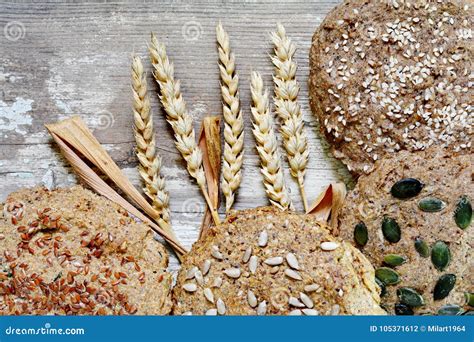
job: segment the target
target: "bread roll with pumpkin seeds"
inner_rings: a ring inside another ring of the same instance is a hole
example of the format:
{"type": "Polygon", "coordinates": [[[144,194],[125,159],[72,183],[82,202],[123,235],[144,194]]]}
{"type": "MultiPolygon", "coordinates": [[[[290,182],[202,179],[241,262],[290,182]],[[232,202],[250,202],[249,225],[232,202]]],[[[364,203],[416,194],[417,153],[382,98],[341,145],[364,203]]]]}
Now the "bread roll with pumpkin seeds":
{"type": "Polygon", "coordinates": [[[138,223],[116,204],[79,186],[68,189],[59,189],[50,191],[44,188],[26,189],[10,194],[2,206],[3,211],[0,215],[0,243],[2,252],[0,256],[0,315],[44,315],[48,314],[63,315],[119,315],[140,314],[155,315],[168,314],[171,310],[171,276],[166,271],[168,255],[163,245],[153,239],[153,233],[146,225],[138,223]]]}
{"type": "Polygon", "coordinates": [[[462,313],[473,309],[465,303],[474,289],[472,249],[474,244],[472,223],[472,201],[474,197],[474,186],[472,180],[472,155],[454,156],[444,150],[433,149],[429,151],[413,153],[403,151],[391,158],[380,161],[371,174],[360,177],[355,189],[348,195],[339,219],[340,237],[353,243],[367,256],[376,269],[376,275],[384,284],[386,294],[382,296],[382,306],[391,313],[402,314],[435,314],[462,313]]]}
{"type": "Polygon", "coordinates": [[[185,256],[173,292],[174,314],[217,315],[370,315],[386,313],[379,306],[379,288],[375,282],[373,268],[365,257],[348,243],[342,242],[332,237],[328,231],[310,215],[303,215],[278,209],[273,207],[260,207],[262,208],[231,212],[223,224],[213,228],[194,245],[190,253],[185,256]]]}

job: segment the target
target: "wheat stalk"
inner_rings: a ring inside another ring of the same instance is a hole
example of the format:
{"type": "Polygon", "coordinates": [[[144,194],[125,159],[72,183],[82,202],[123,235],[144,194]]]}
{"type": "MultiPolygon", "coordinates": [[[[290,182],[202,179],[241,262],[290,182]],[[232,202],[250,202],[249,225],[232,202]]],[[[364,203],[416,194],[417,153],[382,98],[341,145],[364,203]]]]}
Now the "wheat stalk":
{"type": "Polygon", "coordinates": [[[156,142],[152,116],[150,108],[150,101],[147,92],[147,88],[146,75],[144,71],[141,59],[138,55],[132,58],[132,73],[131,77],[132,81],[133,103],[134,129],[134,134],[137,147],[136,152],[139,163],[138,169],[145,186],[143,190],[150,199],[154,208],[161,213],[161,217],[168,223],[170,222],[169,195],[165,188],[165,180],[160,174],[162,161],[156,150],[156,142]]]}
{"type": "Polygon", "coordinates": [[[244,134],[243,129],[244,126],[242,113],[240,109],[239,93],[238,88],[239,78],[235,71],[235,56],[230,51],[229,37],[220,22],[216,29],[216,33],[218,48],[221,85],[221,92],[223,101],[224,133],[224,147],[222,171],[223,176],[221,183],[222,190],[226,200],[226,211],[230,211],[235,199],[235,194],[241,182],[241,170],[243,159],[244,134]]]}
{"type": "Polygon", "coordinates": [[[212,214],[214,220],[216,224],[220,223],[219,217],[217,211],[213,206],[207,190],[205,175],[202,163],[202,153],[197,144],[195,138],[195,132],[193,126],[193,120],[187,111],[185,103],[181,94],[179,80],[174,80],[174,70],[173,65],[169,60],[166,51],[165,45],[157,40],[156,36],[152,33],[149,49],[151,61],[154,68],[154,76],[159,86],[161,95],[159,97],[167,115],[167,120],[174,132],[176,141],[175,143],[177,148],[186,162],[188,172],[197,182],[203,194],[212,214]]]}
{"type": "Polygon", "coordinates": [[[283,138],[283,144],[287,154],[291,175],[297,180],[303,201],[305,211],[309,210],[304,187],[304,180],[309,153],[308,146],[307,137],[304,131],[304,126],[301,108],[297,102],[297,98],[300,88],[295,76],[296,76],[297,65],[293,58],[296,48],[292,42],[286,35],[285,29],[281,24],[277,24],[277,31],[271,34],[271,38],[274,44],[274,51],[275,55],[271,57],[273,63],[275,67],[275,74],[273,78],[275,86],[275,95],[274,100],[276,113],[280,120],[281,124],[280,130],[283,138]]]}
{"type": "Polygon", "coordinates": [[[277,140],[273,130],[273,121],[270,112],[268,91],[263,89],[263,82],[259,72],[253,72],[251,78],[251,87],[252,105],[251,110],[253,118],[253,133],[255,137],[257,145],[257,150],[259,154],[261,163],[261,171],[264,178],[264,184],[266,191],[271,203],[283,209],[293,208],[287,190],[284,180],[284,177],[279,154],[277,140]]]}

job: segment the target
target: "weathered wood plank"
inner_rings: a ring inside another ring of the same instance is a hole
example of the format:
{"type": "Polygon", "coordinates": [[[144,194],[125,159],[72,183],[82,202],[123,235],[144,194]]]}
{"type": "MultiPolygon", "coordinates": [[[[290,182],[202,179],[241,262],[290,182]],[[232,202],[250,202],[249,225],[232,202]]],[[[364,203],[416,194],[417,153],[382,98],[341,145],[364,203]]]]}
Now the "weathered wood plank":
{"type": "MultiPolygon", "coordinates": [[[[53,182],[57,186],[68,186],[77,181],[43,128],[43,124],[78,114],[85,120],[134,184],[139,185],[133,147],[129,70],[130,56],[134,52],[146,57],[146,47],[150,32],[154,31],[167,44],[169,56],[175,63],[176,77],[182,80],[182,89],[197,130],[200,120],[206,115],[221,115],[221,110],[215,39],[215,26],[220,19],[230,35],[232,48],[236,55],[241,83],[241,99],[246,125],[244,176],[235,207],[239,209],[267,204],[258,167],[258,160],[250,127],[250,109],[249,79],[251,70],[259,70],[270,88],[272,68],[268,55],[272,51],[268,34],[279,20],[286,26],[288,34],[297,44],[298,77],[301,83],[301,101],[310,141],[311,156],[306,183],[308,196],[311,202],[324,185],[335,180],[351,181],[344,167],[327,153],[327,144],[319,136],[317,124],[310,112],[307,98],[308,56],[312,33],[324,16],[338,1],[282,1],[256,2],[252,1],[192,2],[163,1],[159,3],[106,3],[90,4],[20,3],[0,2],[0,91],[0,201],[9,193],[21,187],[53,182]]],[[[185,171],[184,165],[172,142],[172,133],[165,120],[156,96],[156,87],[150,74],[149,79],[159,147],[164,161],[164,170],[171,196],[173,223],[179,237],[187,247],[196,240],[204,204],[199,191],[185,171]]],[[[291,179],[285,162],[285,172],[297,209],[302,208],[296,183],[291,179]]],[[[171,268],[176,269],[178,263],[173,259],[171,268]]]]}

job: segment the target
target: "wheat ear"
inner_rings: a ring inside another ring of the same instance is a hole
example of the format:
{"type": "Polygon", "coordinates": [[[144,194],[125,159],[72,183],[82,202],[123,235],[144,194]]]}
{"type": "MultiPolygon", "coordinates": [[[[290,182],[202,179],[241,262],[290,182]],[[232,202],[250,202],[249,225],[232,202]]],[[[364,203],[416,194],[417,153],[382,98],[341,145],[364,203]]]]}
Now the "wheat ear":
{"type": "Polygon", "coordinates": [[[149,97],[147,93],[147,86],[146,77],[140,57],[134,56],[132,59],[132,80],[133,102],[134,128],[134,134],[137,146],[136,152],[139,163],[139,173],[143,181],[145,186],[143,190],[150,199],[154,208],[161,213],[162,218],[170,224],[169,195],[165,188],[165,179],[160,175],[161,165],[161,159],[156,150],[156,143],[149,97]]]}
{"type": "Polygon", "coordinates": [[[283,209],[293,208],[286,187],[279,153],[277,140],[273,128],[273,122],[269,106],[269,95],[267,90],[263,91],[263,82],[259,72],[253,72],[251,78],[251,87],[252,105],[251,110],[253,118],[253,132],[257,145],[257,150],[259,154],[261,163],[261,170],[264,180],[264,184],[266,191],[271,203],[283,209]]]}
{"type": "Polygon", "coordinates": [[[160,95],[159,97],[167,115],[167,120],[174,132],[176,141],[175,142],[177,148],[186,162],[188,172],[197,182],[203,194],[212,214],[215,223],[220,224],[219,217],[217,211],[213,206],[208,193],[204,171],[202,163],[202,152],[197,145],[193,125],[193,120],[187,111],[185,103],[181,94],[179,80],[174,80],[174,70],[173,65],[169,60],[166,51],[165,45],[157,40],[156,36],[152,33],[149,49],[151,61],[154,68],[154,76],[160,88],[160,95]]]}
{"type": "Polygon", "coordinates": [[[273,63],[275,67],[275,73],[273,78],[275,87],[275,95],[274,100],[276,113],[280,120],[281,124],[280,129],[283,139],[283,144],[287,154],[291,175],[297,180],[303,201],[305,212],[308,210],[308,206],[304,186],[304,180],[309,154],[307,137],[304,131],[304,125],[302,113],[300,105],[296,102],[300,88],[296,78],[297,65],[293,58],[296,48],[292,42],[286,35],[285,29],[281,24],[277,24],[277,31],[271,34],[271,38],[274,44],[274,51],[275,55],[271,57],[273,63]]]}
{"type": "Polygon", "coordinates": [[[216,29],[216,33],[218,48],[221,85],[221,91],[223,103],[224,131],[224,146],[222,170],[223,178],[222,176],[221,186],[226,202],[226,211],[230,211],[235,199],[235,194],[241,182],[241,169],[243,161],[243,155],[244,135],[243,128],[244,126],[242,113],[240,109],[239,93],[238,89],[239,79],[235,71],[235,56],[230,51],[229,37],[220,22],[216,29]]]}

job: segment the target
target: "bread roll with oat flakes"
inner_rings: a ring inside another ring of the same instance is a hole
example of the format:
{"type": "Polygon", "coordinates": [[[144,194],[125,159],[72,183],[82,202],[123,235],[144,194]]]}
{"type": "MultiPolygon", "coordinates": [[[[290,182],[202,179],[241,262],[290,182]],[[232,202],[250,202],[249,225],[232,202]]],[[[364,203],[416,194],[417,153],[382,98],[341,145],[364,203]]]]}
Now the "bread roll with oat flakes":
{"type": "Polygon", "coordinates": [[[44,188],[26,189],[10,194],[2,206],[3,214],[0,218],[0,243],[2,247],[0,258],[0,315],[44,315],[48,314],[65,315],[117,315],[140,314],[154,315],[169,314],[171,307],[170,295],[172,279],[166,271],[168,255],[164,247],[153,239],[153,233],[146,225],[138,223],[116,204],[79,186],[68,189],[59,189],[50,191],[44,188]]]}
{"type": "Polygon", "coordinates": [[[173,291],[174,307],[173,314],[217,315],[337,315],[341,314],[368,315],[386,313],[379,306],[379,289],[374,280],[374,270],[366,258],[348,243],[342,242],[332,237],[328,231],[310,215],[303,215],[270,207],[231,212],[225,223],[213,228],[194,245],[190,253],[185,256],[173,291]]]}

